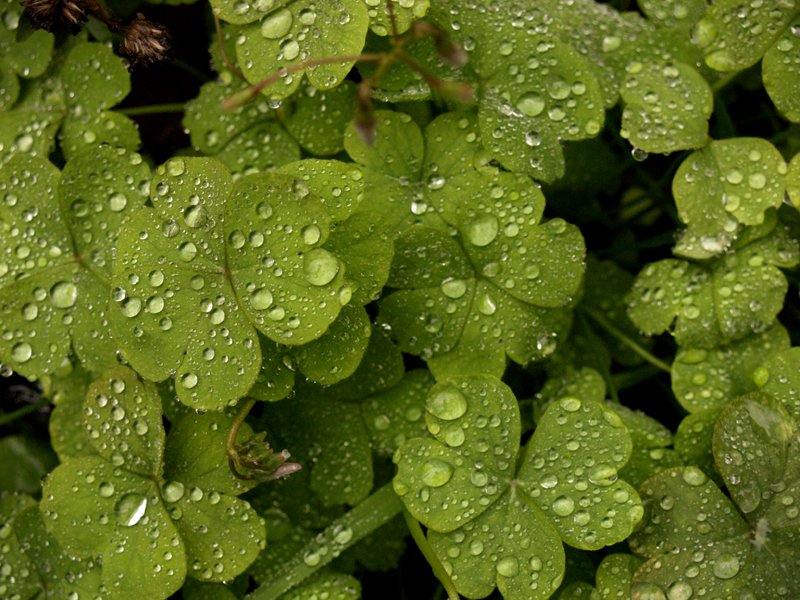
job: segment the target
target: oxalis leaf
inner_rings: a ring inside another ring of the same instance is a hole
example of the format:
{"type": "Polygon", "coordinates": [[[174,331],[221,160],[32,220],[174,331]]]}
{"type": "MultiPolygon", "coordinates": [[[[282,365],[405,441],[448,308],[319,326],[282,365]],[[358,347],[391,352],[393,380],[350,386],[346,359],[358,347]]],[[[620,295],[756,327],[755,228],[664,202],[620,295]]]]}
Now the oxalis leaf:
{"type": "Polygon", "coordinates": [[[698,468],[690,467],[665,471],[642,485],[642,492],[647,512],[643,525],[631,538],[632,550],[649,558],[634,576],[633,597],[646,599],[689,598],[702,588],[708,596],[762,600],[797,596],[800,591],[795,573],[800,563],[800,538],[797,499],[800,488],[800,440],[791,417],[781,403],[762,394],[754,393],[734,401],[721,415],[714,434],[713,451],[731,498],[726,497],[698,468]]]}
{"type": "Polygon", "coordinates": [[[795,91],[800,75],[798,52],[800,48],[797,42],[797,32],[800,32],[800,17],[796,17],[775,42],[764,54],[762,62],[762,76],[765,89],[782,115],[789,120],[795,122],[800,122],[800,102],[795,91]]]}
{"type": "Polygon", "coordinates": [[[100,556],[103,566],[102,580],[112,598],[129,599],[166,598],[181,587],[187,574],[203,581],[225,581],[242,572],[253,561],[264,544],[265,526],[248,503],[214,489],[211,485],[239,493],[218,476],[227,460],[218,435],[216,451],[205,446],[211,439],[201,435],[202,420],[195,427],[195,435],[187,435],[191,417],[185,417],[167,443],[168,465],[164,470],[164,431],[161,419],[160,400],[152,383],[142,383],[131,369],[120,366],[106,371],[90,388],[84,403],[84,424],[90,443],[99,456],[73,457],[55,469],[45,482],[41,508],[48,530],[71,555],[82,558],[100,556]],[[207,458],[203,469],[180,457],[200,455],[191,446],[199,443],[205,452],[212,452],[217,461],[207,458]],[[175,443],[181,448],[170,450],[175,443]]]}
{"type": "Polygon", "coordinates": [[[557,600],[606,600],[631,598],[631,584],[633,575],[642,562],[641,558],[627,554],[610,554],[605,557],[597,568],[596,575],[596,588],[585,582],[572,583],[568,586],[557,596],[557,600]]]}
{"type": "MultiPolygon", "coordinates": [[[[420,226],[396,241],[396,256],[389,281],[390,286],[404,289],[385,298],[380,305],[379,322],[387,324],[402,351],[418,354],[428,361],[430,370],[439,378],[459,373],[466,369],[500,376],[505,369],[506,355],[522,365],[555,350],[555,337],[566,332],[570,318],[569,310],[557,307],[567,302],[569,291],[576,290],[582,268],[583,244],[577,231],[558,218],[541,227],[526,228],[532,235],[519,234],[518,244],[531,252],[524,255],[514,252],[514,259],[529,261],[524,267],[515,260],[508,265],[492,260],[492,253],[483,246],[500,247],[509,236],[499,229],[500,221],[489,211],[478,213],[466,226],[480,245],[472,244],[477,259],[485,261],[482,271],[477,271],[459,244],[444,233],[420,226]],[[573,261],[549,264],[558,250],[573,261]],[[538,287],[543,282],[551,282],[551,287],[538,287]],[[520,282],[519,291],[510,288],[520,282]]],[[[528,224],[509,223],[519,231],[528,224]]]]}
{"type": "Polygon", "coordinates": [[[681,346],[710,349],[740,339],[753,332],[763,331],[771,325],[783,305],[788,283],[778,267],[794,267],[800,258],[796,236],[789,226],[780,223],[768,236],[752,241],[745,239],[730,253],[705,265],[696,264],[674,259],[668,259],[647,265],[638,275],[628,296],[630,318],[646,334],[651,335],[669,330],[681,346]]]}
{"type": "Polygon", "coordinates": [[[0,358],[19,373],[33,378],[54,372],[67,358],[72,348],[90,370],[100,370],[115,363],[116,346],[109,337],[106,307],[111,277],[112,253],[122,221],[129,214],[143,208],[151,173],[139,155],[105,146],[89,151],[69,161],[61,174],[49,161],[41,158],[15,157],[0,170],[0,188],[6,200],[0,207],[0,226],[3,232],[0,241],[0,287],[3,295],[0,358]]]}
{"type": "Polygon", "coordinates": [[[705,145],[708,140],[708,121],[713,109],[713,96],[709,84],[692,66],[677,62],[662,62],[632,63],[627,66],[628,76],[619,90],[625,104],[620,135],[629,140],[634,147],[647,152],[668,153],[679,150],[697,148],[705,145]]]}
{"type": "MultiPolygon", "coordinates": [[[[311,0],[293,0],[270,12],[259,21],[248,22],[240,28],[240,41],[236,47],[237,60],[248,80],[254,84],[284,68],[292,67],[303,62],[338,56],[357,56],[363,48],[369,24],[368,8],[364,0],[334,0],[320,4],[311,0]]],[[[276,82],[265,88],[263,92],[270,97],[285,98],[297,88],[304,73],[313,86],[319,89],[333,88],[340,83],[351,69],[355,61],[350,60],[304,68],[281,78],[276,82]]]]}
{"type": "Polygon", "coordinates": [[[681,220],[688,225],[688,230],[675,249],[675,253],[689,258],[704,259],[717,255],[728,249],[745,225],[762,225],[767,209],[780,207],[784,198],[786,165],[777,149],[767,141],[759,138],[736,138],[728,140],[712,141],[706,148],[691,155],[681,164],[673,180],[673,192],[681,220]]]}
{"type": "Polygon", "coordinates": [[[776,41],[798,14],[798,8],[792,2],[749,5],[744,7],[735,0],[722,0],[711,5],[692,32],[693,41],[705,51],[705,63],[713,69],[726,72],[744,69],[755,64],[776,41]]]}
{"type": "Polygon", "coordinates": [[[140,373],[158,382],[175,372],[178,397],[184,403],[197,408],[220,408],[243,396],[256,381],[263,360],[256,330],[278,343],[297,345],[319,338],[353,296],[353,286],[345,276],[345,262],[323,247],[330,233],[332,220],[322,201],[303,182],[286,175],[260,174],[245,177],[232,188],[230,173],[213,158],[174,159],[160,167],[150,190],[154,209],[136,213],[120,239],[114,267],[111,324],[122,353],[140,373]]]}
{"type": "Polygon", "coordinates": [[[403,444],[393,457],[399,468],[393,486],[411,514],[429,528],[428,537],[460,593],[476,599],[489,595],[496,585],[507,600],[549,598],[561,582],[565,570],[562,541],[579,548],[596,549],[626,538],[643,513],[637,493],[616,474],[629,458],[632,445],[628,432],[618,416],[596,402],[567,397],[551,405],[519,458],[520,418],[516,399],[506,386],[494,378],[477,376],[450,380],[434,386],[428,396],[426,422],[435,439],[415,439],[403,444]]]}
{"type": "Polygon", "coordinates": [[[691,413],[707,410],[719,411],[730,403],[735,398],[758,389],[754,381],[754,372],[765,358],[789,349],[791,344],[787,330],[777,321],[771,328],[762,333],[751,334],[740,340],[709,350],[701,348],[679,348],[672,366],[671,377],[672,390],[680,404],[691,413]]]}
{"type": "Polygon", "coordinates": [[[509,18],[509,6],[484,2],[478,11],[473,3],[461,0],[432,8],[432,18],[462,40],[471,57],[470,67],[477,72],[481,92],[478,111],[481,135],[492,154],[507,169],[550,182],[564,175],[564,162],[561,142],[589,138],[598,134],[604,122],[604,109],[616,103],[619,84],[617,75],[604,58],[608,47],[616,48],[637,29],[608,6],[585,0],[567,4],[552,2],[539,3],[533,11],[515,5],[509,18]]]}

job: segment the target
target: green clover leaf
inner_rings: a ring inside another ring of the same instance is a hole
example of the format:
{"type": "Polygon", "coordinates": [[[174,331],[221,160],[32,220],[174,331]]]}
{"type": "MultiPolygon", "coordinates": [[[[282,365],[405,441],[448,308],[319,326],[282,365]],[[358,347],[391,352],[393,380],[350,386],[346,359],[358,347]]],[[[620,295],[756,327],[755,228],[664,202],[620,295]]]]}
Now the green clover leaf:
{"type": "Polygon", "coordinates": [[[765,358],[789,349],[791,344],[787,330],[777,322],[765,332],[752,334],[742,339],[713,349],[695,348],[679,348],[672,366],[671,377],[672,390],[681,406],[691,413],[707,410],[716,410],[717,413],[735,398],[758,389],[753,380],[754,373],[765,358]]]}
{"type": "MultiPolygon", "coordinates": [[[[472,371],[502,375],[507,357],[522,364],[551,353],[555,347],[555,337],[565,330],[570,318],[568,310],[561,307],[577,289],[582,268],[583,244],[575,228],[556,218],[543,226],[536,225],[536,214],[517,217],[511,213],[501,222],[493,213],[493,207],[481,203],[483,212],[464,207],[468,217],[462,221],[466,236],[472,236],[468,256],[456,240],[439,231],[419,227],[409,232],[395,242],[396,255],[388,285],[402,289],[381,301],[378,321],[390,327],[401,350],[425,357],[435,377],[444,377],[461,372],[468,363],[472,371]],[[517,246],[506,264],[493,259],[492,251],[517,246]],[[551,264],[557,251],[569,260],[551,264]]],[[[536,192],[513,184],[505,188],[498,185],[501,206],[503,197],[531,191],[535,203],[536,192]]]]}
{"type": "Polygon", "coordinates": [[[210,458],[198,459],[207,449],[203,425],[213,425],[206,420],[193,424],[189,416],[178,422],[176,437],[167,442],[168,465],[164,468],[165,445],[160,402],[153,383],[142,383],[130,369],[120,366],[106,371],[90,388],[84,403],[84,427],[97,455],[69,459],[52,472],[45,483],[41,508],[49,532],[72,554],[78,557],[101,556],[103,564],[103,583],[114,599],[165,598],[181,587],[187,574],[204,581],[225,581],[240,573],[254,560],[264,543],[264,525],[248,503],[207,486],[218,484],[231,492],[231,482],[219,477],[225,461],[224,448],[217,433],[216,465],[210,458]],[[202,451],[192,450],[190,444],[200,444],[202,451]],[[174,452],[169,448],[176,443],[182,446],[174,452]]]}
{"type": "Polygon", "coordinates": [[[245,177],[232,187],[230,173],[213,158],[174,159],[160,168],[150,190],[154,209],[136,214],[120,239],[114,268],[111,324],[123,355],[146,377],[158,381],[176,372],[178,398],[192,407],[220,408],[243,396],[256,381],[262,361],[256,330],[277,343],[300,345],[320,337],[352,297],[352,286],[345,277],[346,266],[336,254],[322,247],[330,233],[331,219],[323,204],[305,183],[286,175],[260,174],[245,177]]]}
{"type": "Polygon", "coordinates": [[[31,558],[22,549],[20,541],[15,529],[15,522],[17,518],[28,510],[36,507],[36,502],[29,496],[22,494],[10,494],[4,491],[0,496],[0,563],[3,567],[0,571],[0,594],[11,599],[16,593],[20,598],[28,599],[36,595],[41,588],[41,580],[38,572],[31,558]]]}
{"type": "MultiPolygon", "coordinates": [[[[800,363],[800,348],[781,348],[770,356],[756,369],[752,373],[753,380],[761,391],[783,402],[786,408],[796,421],[800,422],[800,385],[798,385],[798,367],[800,363]]],[[[763,353],[761,359],[767,354],[763,353]]]]}
{"type": "Polygon", "coordinates": [[[800,122],[800,103],[794,89],[800,79],[800,72],[798,68],[798,47],[795,32],[800,26],[800,17],[796,17],[781,34],[772,46],[767,49],[763,56],[762,63],[762,75],[764,87],[780,113],[787,119],[793,122],[800,122]]]}
{"type": "MultiPolygon", "coordinates": [[[[369,25],[369,15],[365,0],[334,0],[323,4],[308,0],[293,0],[268,13],[259,21],[248,22],[240,27],[241,43],[237,43],[236,50],[237,60],[248,80],[255,84],[281,69],[298,65],[303,62],[338,56],[353,56],[361,53],[369,25]]],[[[269,97],[284,98],[296,90],[305,74],[312,85],[319,89],[333,88],[341,82],[353,66],[355,60],[350,60],[304,68],[283,77],[263,90],[269,97]]]]}
{"type": "Polygon", "coordinates": [[[627,554],[610,554],[605,557],[597,568],[596,575],[596,588],[585,582],[575,582],[565,587],[556,600],[607,600],[631,597],[631,586],[633,575],[643,561],[638,557],[627,554]]]}
{"type": "Polygon", "coordinates": [[[20,23],[24,9],[17,3],[12,0],[7,0],[2,3],[2,11],[5,18],[0,25],[0,69],[2,85],[0,92],[0,110],[5,110],[12,106],[20,94],[20,84],[18,77],[29,79],[42,76],[51,61],[55,39],[53,34],[42,30],[35,31],[29,35],[21,35],[20,23]]]}
{"type": "Polygon", "coordinates": [[[798,15],[798,11],[794,4],[777,4],[748,6],[744,11],[735,0],[722,0],[711,5],[697,24],[692,33],[693,42],[705,51],[705,63],[713,69],[725,72],[745,69],[757,63],[775,43],[798,15]]]}
{"type": "Polygon", "coordinates": [[[720,415],[714,435],[713,448],[715,459],[731,497],[727,497],[698,468],[690,467],[668,470],[645,482],[642,491],[647,513],[643,525],[631,539],[632,550],[650,558],[634,575],[633,597],[646,598],[674,597],[689,598],[700,588],[717,597],[745,597],[759,600],[796,596],[800,591],[794,572],[800,564],[797,493],[800,488],[800,440],[791,417],[780,401],[754,392],[735,401],[720,415]]]}
{"type": "Polygon", "coordinates": [[[485,597],[497,586],[505,598],[548,598],[559,585],[565,572],[562,541],[579,548],[596,549],[625,538],[643,513],[634,489],[618,479],[617,472],[630,457],[631,439],[618,415],[595,402],[566,398],[551,405],[519,459],[520,419],[517,403],[509,388],[492,377],[476,376],[439,383],[428,394],[426,422],[435,439],[415,439],[403,444],[393,457],[399,468],[393,485],[411,514],[429,528],[429,538],[460,592],[470,597],[485,597]]]}
{"type": "Polygon", "coordinates": [[[14,524],[21,549],[31,559],[31,564],[40,577],[43,597],[79,598],[84,595],[96,599],[108,599],[112,597],[103,585],[100,564],[91,560],[77,560],[70,557],[51,534],[47,532],[43,518],[37,507],[32,506],[16,516],[14,524]]]}
{"type": "Polygon", "coordinates": [[[634,147],[644,151],[667,154],[674,151],[702,147],[708,142],[708,121],[713,109],[713,96],[710,85],[692,66],[677,61],[661,62],[632,63],[627,67],[628,76],[620,88],[620,94],[626,106],[623,112],[621,136],[628,139],[634,147]]]}
{"type": "Polygon", "coordinates": [[[681,346],[710,349],[742,338],[753,332],[763,331],[770,326],[782,307],[787,287],[786,278],[778,268],[795,266],[798,261],[798,249],[792,229],[788,225],[780,224],[767,236],[755,240],[743,239],[735,250],[705,265],[696,264],[674,259],[668,259],[647,265],[638,275],[629,294],[629,315],[636,326],[649,335],[669,330],[681,346]]]}
{"type": "Polygon", "coordinates": [[[498,4],[477,12],[470,3],[463,0],[449,4],[447,8],[434,6],[431,11],[434,20],[463,40],[471,58],[470,67],[476,72],[480,86],[479,115],[481,137],[495,158],[507,169],[550,182],[564,176],[564,160],[560,141],[593,138],[602,128],[605,108],[613,106],[618,98],[619,77],[606,57],[640,28],[606,6],[586,1],[573,2],[567,5],[550,2],[538,5],[537,10],[526,14],[526,27],[514,27],[515,20],[498,4]]]}
{"type": "Polygon", "coordinates": [[[0,185],[7,200],[0,209],[3,234],[0,245],[0,286],[3,290],[3,335],[0,344],[0,356],[18,372],[31,378],[53,372],[66,360],[72,348],[90,370],[99,370],[113,364],[116,347],[108,335],[106,307],[111,277],[112,252],[123,219],[144,205],[150,174],[139,155],[105,146],[89,151],[68,161],[62,174],[45,159],[20,156],[12,159],[0,170],[0,185]]]}
{"type": "Polygon", "coordinates": [[[781,155],[768,141],[757,138],[735,138],[727,140],[712,141],[706,148],[692,154],[681,164],[673,180],[673,192],[681,220],[688,225],[687,233],[677,246],[676,253],[688,258],[705,259],[719,254],[728,249],[744,225],[758,225],[763,224],[767,208],[782,206],[785,191],[784,178],[786,167],[781,155]]]}

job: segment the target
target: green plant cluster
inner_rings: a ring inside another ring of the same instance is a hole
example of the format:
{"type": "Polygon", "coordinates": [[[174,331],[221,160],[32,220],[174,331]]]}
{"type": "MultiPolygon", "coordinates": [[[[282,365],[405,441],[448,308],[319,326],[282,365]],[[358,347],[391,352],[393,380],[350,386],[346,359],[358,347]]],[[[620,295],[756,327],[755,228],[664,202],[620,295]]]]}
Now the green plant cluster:
{"type": "Polygon", "coordinates": [[[91,25],[74,36],[34,30],[16,0],[4,0],[0,32],[0,359],[2,370],[34,381],[42,401],[0,415],[0,488],[0,599],[139,600],[359,600],[364,572],[396,570],[412,537],[442,584],[428,596],[529,600],[771,600],[800,598],[800,319],[800,215],[800,4],[777,0],[640,0],[636,3],[577,0],[210,0],[213,77],[183,109],[191,145],[157,166],[127,109],[114,108],[132,89],[126,65],[91,25]],[[49,405],[49,441],[35,436],[31,411],[49,405]]]}

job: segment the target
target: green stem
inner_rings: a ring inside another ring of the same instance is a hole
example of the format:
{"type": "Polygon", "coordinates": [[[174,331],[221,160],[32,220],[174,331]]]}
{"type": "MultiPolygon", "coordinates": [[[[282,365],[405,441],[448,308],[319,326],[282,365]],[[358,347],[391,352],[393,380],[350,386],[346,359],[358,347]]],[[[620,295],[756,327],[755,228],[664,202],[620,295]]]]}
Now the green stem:
{"type": "Polygon", "coordinates": [[[729,85],[732,81],[736,79],[742,71],[733,71],[728,73],[724,76],[711,85],[712,90],[715,94],[729,85]]]}
{"type": "MultiPolygon", "coordinates": [[[[620,402],[615,383],[607,363],[603,362],[601,374],[605,381],[607,389],[613,401],[618,403],[620,402]]],[[[589,336],[593,339],[595,343],[602,346],[604,344],[597,334],[588,324],[585,316],[580,311],[577,315],[579,320],[587,334],[589,336]]]]}
{"type": "Polygon", "coordinates": [[[174,58],[171,63],[176,67],[190,74],[196,78],[203,82],[208,82],[212,80],[212,77],[196,67],[178,58],[174,58]]]}
{"type": "Polygon", "coordinates": [[[435,575],[442,585],[447,593],[449,600],[460,600],[460,597],[452,581],[423,532],[418,521],[403,506],[403,514],[411,534],[418,547],[431,567],[435,575]]]}
{"type": "Polygon", "coordinates": [[[246,596],[244,600],[275,600],[336,558],[345,550],[396,516],[402,509],[402,503],[394,491],[390,483],[376,491],[326,528],[323,532],[316,536],[282,566],[279,578],[264,584],[246,596]]]}
{"type": "Polygon", "coordinates": [[[660,369],[648,364],[636,369],[622,372],[612,375],[616,388],[621,391],[629,388],[637,384],[647,380],[661,373],[660,369]]]}
{"type": "Polygon", "coordinates": [[[614,326],[599,312],[589,308],[583,308],[582,311],[589,316],[601,327],[648,362],[653,365],[666,372],[671,373],[670,366],[653,355],[614,326]]]}
{"type": "Polygon", "coordinates": [[[168,103],[170,104],[153,105],[116,109],[115,111],[128,117],[143,115],[156,114],[174,112],[184,112],[186,108],[185,103],[168,103]]]}
{"type": "Polygon", "coordinates": [[[8,424],[19,418],[38,410],[49,403],[48,399],[43,397],[36,402],[22,407],[10,413],[0,416],[0,426],[8,424]]]}
{"type": "Polygon", "coordinates": [[[231,425],[226,442],[226,452],[228,459],[229,467],[233,475],[240,479],[249,479],[240,473],[236,467],[236,461],[239,456],[236,447],[236,440],[241,426],[252,409],[256,405],[256,400],[251,398],[244,402],[231,425]]]}

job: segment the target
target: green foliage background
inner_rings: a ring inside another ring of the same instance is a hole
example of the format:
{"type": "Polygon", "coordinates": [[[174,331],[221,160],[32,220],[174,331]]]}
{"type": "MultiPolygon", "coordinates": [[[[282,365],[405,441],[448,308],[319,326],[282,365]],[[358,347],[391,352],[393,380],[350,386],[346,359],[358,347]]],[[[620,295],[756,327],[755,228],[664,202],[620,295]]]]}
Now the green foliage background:
{"type": "MultiPolygon", "coordinates": [[[[373,592],[371,570],[418,578],[409,532],[442,583],[421,592],[431,598],[692,600],[699,597],[756,600],[800,598],[800,332],[797,267],[800,261],[800,5],[779,0],[641,0],[637,3],[576,0],[212,0],[203,7],[213,74],[176,62],[204,79],[196,95],[180,106],[118,107],[131,91],[131,77],[112,47],[118,40],[94,20],[77,35],[34,31],[19,2],[4,0],[0,44],[0,367],[30,381],[27,405],[10,392],[0,417],[0,598],[301,600],[389,597],[391,583],[373,592]],[[266,483],[233,477],[225,447],[253,448],[286,449],[302,470],[266,483]],[[181,111],[186,143],[165,160],[139,131],[136,116],[181,111]],[[283,69],[252,101],[225,110],[223,101],[283,69]],[[451,65],[455,47],[467,54],[466,65],[451,65]]],[[[109,4],[122,15],[156,8],[120,0],[109,4]]]]}

